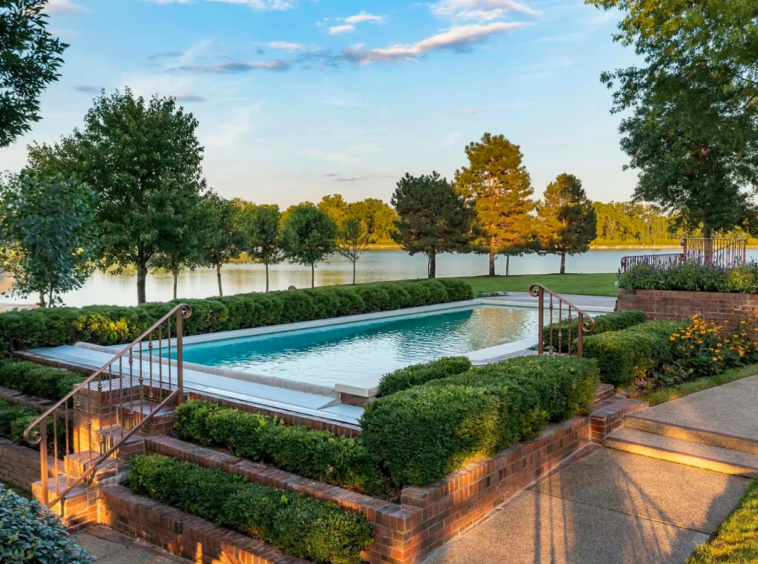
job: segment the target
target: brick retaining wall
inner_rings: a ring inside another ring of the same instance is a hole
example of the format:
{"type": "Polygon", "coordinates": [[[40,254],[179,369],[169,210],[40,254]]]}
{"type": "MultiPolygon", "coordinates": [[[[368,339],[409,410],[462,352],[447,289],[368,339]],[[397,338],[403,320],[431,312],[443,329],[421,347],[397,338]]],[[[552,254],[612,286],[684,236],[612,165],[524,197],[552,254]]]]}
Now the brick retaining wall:
{"type": "MultiPolygon", "coordinates": [[[[22,489],[31,492],[32,488],[32,484],[40,479],[41,472],[40,467],[40,455],[38,451],[30,447],[18,445],[7,439],[0,438],[0,481],[22,489]]],[[[49,462],[52,464],[52,457],[49,462]]]]}
{"type": "Polygon", "coordinates": [[[709,320],[714,320],[721,322],[732,319],[742,311],[747,311],[758,309],[758,294],[741,294],[706,292],[667,291],[659,290],[627,290],[619,288],[617,299],[617,311],[645,310],[647,320],[688,320],[694,313],[699,313],[709,320]]]}

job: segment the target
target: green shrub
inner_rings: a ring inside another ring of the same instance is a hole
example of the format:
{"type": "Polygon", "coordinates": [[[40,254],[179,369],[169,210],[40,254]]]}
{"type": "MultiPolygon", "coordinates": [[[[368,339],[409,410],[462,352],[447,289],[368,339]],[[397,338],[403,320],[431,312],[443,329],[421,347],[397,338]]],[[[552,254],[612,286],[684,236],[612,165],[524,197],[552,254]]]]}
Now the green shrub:
{"type": "Polygon", "coordinates": [[[622,331],[609,332],[598,335],[591,335],[584,339],[584,351],[585,357],[596,359],[600,372],[602,381],[617,386],[625,386],[631,384],[637,377],[641,377],[655,367],[671,358],[672,354],[670,336],[684,325],[678,322],[658,321],[634,326],[622,331]]]}
{"type": "Polygon", "coordinates": [[[379,395],[386,396],[431,381],[459,374],[470,370],[472,366],[471,361],[465,357],[446,357],[429,362],[405,367],[383,376],[379,385],[379,395]]]}
{"type": "Polygon", "coordinates": [[[61,564],[91,564],[93,559],[64,533],[65,529],[55,514],[37,502],[24,498],[0,484],[0,561],[4,564],[34,564],[38,563],[61,564]]]}
{"type": "MultiPolygon", "coordinates": [[[[595,326],[590,335],[596,335],[611,331],[619,331],[645,322],[645,311],[624,311],[622,312],[613,312],[595,317],[595,326]]],[[[550,333],[550,326],[545,326],[543,334],[543,341],[546,348],[551,346],[551,341],[554,350],[558,351],[558,332],[561,331],[561,352],[568,352],[568,346],[569,326],[568,319],[563,318],[560,323],[554,323],[552,327],[552,337],[550,333]]],[[[576,352],[576,345],[578,326],[578,319],[574,316],[571,321],[570,328],[572,351],[576,352]]]]}
{"type": "MultiPolygon", "coordinates": [[[[468,299],[473,295],[472,288],[462,281],[432,281],[399,282],[278,292],[242,294],[230,297],[199,300],[185,300],[193,309],[193,315],[184,321],[184,334],[192,335],[297,322],[468,299]]],[[[83,341],[103,345],[109,345],[132,341],[171,309],[176,302],[166,303],[149,303],[136,307],[104,306],[90,306],[83,308],[53,308],[4,313],[0,318],[0,354],[14,350],[58,346],[83,341]]]]}
{"type": "Polygon", "coordinates": [[[0,363],[0,386],[11,388],[22,393],[44,399],[57,401],[62,398],[85,379],[82,375],[71,371],[42,366],[35,363],[10,359],[2,359],[0,363]]]}
{"type": "MultiPolygon", "coordinates": [[[[37,419],[40,414],[37,410],[29,407],[18,405],[8,401],[0,400],[0,437],[9,439],[20,445],[31,446],[25,440],[23,436],[25,429],[37,419]]],[[[65,454],[66,445],[65,441],[66,433],[65,424],[59,419],[55,426],[53,421],[50,417],[47,422],[48,447],[53,454],[54,436],[57,432],[57,443],[59,456],[65,454]]]]}
{"type": "Polygon", "coordinates": [[[296,557],[307,558],[318,563],[356,564],[361,561],[360,552],[373,542],[373,529],[362,515],[344,511],[334,504],[265,486],[249,483],[243,478],[218,469],[206,469],[196,465],[157,455],[138,457],[132,461],[129,485],[133,492],[175,507],[221,525],[261,539],[270,544],[296,557]]]}
{"type": "Polygon", "coordinates": [[[221,407],[206,401],[190,401],[178,407],[175,431],[179,438],[203,445],[227,448],[237,456],[255,461],[267,463],[301,476],[375,495],[387,495],[389,485],[359,439],[336,436],[327,431],[310,430],[302,426],[284,426],[278,419],[221,407]]]}
{"type": "Polygon", "coordinates": [[[725,269],[696,263],[691,262],[677,265],[666,268],[658,268],[648,265],[642,265],[634,266],[618,276],[618,287],[629,290],[655,290],[698,291],[755,294],[758,290],[758,263],[752,262],[730,269],[725,269]]]}

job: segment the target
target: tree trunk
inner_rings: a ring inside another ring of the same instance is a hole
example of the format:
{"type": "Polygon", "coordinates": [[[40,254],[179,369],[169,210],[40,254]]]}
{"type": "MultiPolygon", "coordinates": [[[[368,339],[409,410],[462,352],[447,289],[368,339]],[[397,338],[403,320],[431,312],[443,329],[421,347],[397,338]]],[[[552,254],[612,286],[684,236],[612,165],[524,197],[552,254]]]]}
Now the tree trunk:
{"type": "Polygon", "coordinates": [[[39,304],[41,308],[45,308],[47,307],[46,303],[45,294],[42,290],[39,293],[39,304]]]}
{"type": "Polygon", "coordinates": [[[353,273],[352,284],[355,285],[356,283],[356,265],[357,261],[354,260],[353,263],[353,273]]]}
{"type": "Polygon", "coordinates": [[[509,266],[510,256],[508,255],[506,255],[506,276],[509,276],[509,266]]]}
{"type": "Polygon", "coordinates": [[[137,265],[137,285],[138,301],[138,305],[143,305],[146,301],[146,280],[148,272],[146,261],[137,265]]]}
{"type": "Polygon", "coordinates": [[[216,267],[217,273],[217,277],[219,292],[219,296],[223,298],[223,292],[221,274],[221,264],[217,264],[216,267]]]}
{"type": "Polygon", "coordinates": [[[428,279],[432,279],[436,278],[436,251],[434,250],[429,253],[428,264],[428,279]]]}
{"type": "Polygon", "coordinates": [[[560,274],[565,274],[565,270],[566,254],[564,251],[561,255],[560,274]]]}
{"type": "Polygon", "coordinates": [[[496,274],[495,263],[496,257],[495,253],[493,249],[490,249],[489,256],[489,276],[495,276],[496,274]]]}
{"type": "Polygon", "coordinates": [[[313,264],[311,265],[312,275],[312,288],[315,288],[315,264],[313,264]]]}
{"type": "Polygon", "coordinates": [[[269,292],[269,264],[267,263],[265,264],[266,278],[266,292],[269,292]]]}
{"type": "Polygon", "coordinates": [[[173,271],[173,299],[176,300],[177,298],[178,278],[178,270],[173,271]]]}

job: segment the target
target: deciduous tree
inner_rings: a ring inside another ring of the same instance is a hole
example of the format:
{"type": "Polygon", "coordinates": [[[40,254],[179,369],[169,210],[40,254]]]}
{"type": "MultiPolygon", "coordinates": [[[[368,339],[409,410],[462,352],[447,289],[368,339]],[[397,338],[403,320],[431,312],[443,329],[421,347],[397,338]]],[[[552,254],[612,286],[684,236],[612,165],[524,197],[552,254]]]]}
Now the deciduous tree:
{"type": "Polygon", "coordinates": [[[531,212],[535,209],[536,204],[531,198],[533,191],[528,173],[523,164],[520,148],[507,140],[504,136],[485,133],[480,142],[472,142],[465,149],[470,165],[455,172],[456,189],[468,200],[473,201],[479,233],[476,243],[477,251],[489,254],[489,276],[495,276],[495,261],[497,254],[522,254],[528,250],[532,234],[531,212]]]}
{"type": "Polygon", "coordinates": [[[311,203],[306,202],[294,207],[284,222],[282,233],[283,246],[286,257],[293,263],[298,263],[311,268],[311,274],[312,288],[315,287],[315,271],[316,265],[324,260],[336,251],[337,226],[333,220],[323,211],[311,203]]]}
{"type": "Polygon", "coordinates": [[[203,242],[203,264],[216,268],[219,296],[223,296],[221,272],[223,265],[238,257],[245,247],[245,239],[242,222],[242,211],[235,202],[227,200],[215,193],[211,193],[202,201],[203,242]]]}
{"type": "Polygon", "coordinates": [[[281,225],[282,221],[282,216],[277,205],[262,205],[258,206],[250,205],[245,207],[243,220],[245,241],[244,246],[245,251],[252,260],[265,265],[266,279],[266,292],[269,292],[269,266],[281,263],[284,257],[281,225]]]}
{"type": "Polygon", "coordinates": [[[538,221],[537,234],[541,248],[545,253],[561,255],[560,274],[565,274],[565,259],[567,254],[572,255],[588,251],[590,243],[597,237],[597,223],[596,214],[591,201],[587,199],[580,180],[575,176],[568,174],[562,174],[546,188],[543,199],[538,206],[538,221]]]}
{"type": "Polygon", "coordinates": [[[354,286],[356,283],[356,268],[357,262],[363,254],[368,249],[369,237],[365,224],[355,217],[352,217],[345,220],[342,224],[338,226],[336,242],[337,248],[337,253],[351,262],[353,271],[352,282],[354,286]]]}
{"type": "Polygon", "coordinates": [[[412,255],[420,252],[428,257],[428,279],[436,278],[436,258],[439,253],[450,252],[461,252],[467,250],[475,237],[474,225],[475,213],[470,203],[461,195],[456,192],[452,184],[435,171],[430,175],[423,175],[416,177],[406,174],[398,183],[392,198],[392,203],[398,215],[392,235],[394,240],[412,255]]]}
{"type": "Polygon", "coordinates": [[[29,169],[44,175],[63,172],[73,174],[94,189],[98,197],[98,220],[101,233],[102,267],[120,272],[125,266],[134,265],[137,269],[137,300],[140,305],[146,301],[145,285],[149,260],[163,249],[164,241],[176,240],[187,228],[190,218],[181,216],[181,210],[191,210],[193,206],[183,206],[182,201],[196,198],[206,192],[201,166],[203,150],[195,134],[198,124],[193,115],[176,106],[175,99],[155,96],[148,100],[135,96],[128,88],[123,92],[99,96],[85,117],[84,127],[54,145],[31,146],[29,150],[29,169]]]}
{"type": "Polygon", "coordinates": [[[0,5],[0,147],[8,146],[19,136],[29,131],[32,123],[40,121],[39,97],[47,86],[59,78],[57,71],[63,63],[61,56],[68,45],[53,37],[47,30],[47,15],[42,12],[48,4],[47,0],[1,0],[0,5]]]}
{"type": "Polygon", "coordinates": [[[60,176],[45,179],[31,175],[5,177],[0,188],[0,242],[2,246],[2,269],[14,278],[11,293],[24,297],[33,294],[38,295],[41,307],[51,307],[62,303],[61,294],[80,288],[92,272],[98,243],[96,223],[95,194],[89,187],[73,179],[60,176]]]}
{"type": "Polygon", "coordinates": [[[348,217],[350,213],[349,209],[350,205],[344,199],[342,195],[338,194],[324,196],[318,205],[318,208],[325,212],[337,225],[341,225],[348,217]]]}

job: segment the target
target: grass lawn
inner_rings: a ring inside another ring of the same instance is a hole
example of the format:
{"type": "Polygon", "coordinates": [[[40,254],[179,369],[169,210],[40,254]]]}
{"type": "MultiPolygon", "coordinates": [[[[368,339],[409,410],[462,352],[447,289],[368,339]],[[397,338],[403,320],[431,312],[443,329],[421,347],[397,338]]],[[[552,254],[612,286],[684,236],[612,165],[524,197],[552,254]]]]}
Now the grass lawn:
{"type": "Polygon", "coordinates": [[[727,370],[718,375],[701,378],[671,387],[658,390],[648,395],[638,398],[647,401],[653,406],[697,392],[751,376],[758,375],[758,364],[753,364],[748,366],[727,370]]]}
{"type": "Polygon", "coordinates": [[[532,284],[539,283],[559,294],[575,294],[605,296],[616,296],[617,290],[615,284],[617,275],[613,273],[601,273],[599,274],[543,274],[537,275],[460,277],[460,279],[466,281],[473,287],[475,294],[503,291],[522,292],[527,292],[532,284]]]}
{"type": "Polygon", "coordinates": [[[754,481],[746,493],[737,509],[726,519],[714,533],[708,543],[702,545],[687,559],[687,564],[744,564],[758,562],[758,481],[754,481]]]}

